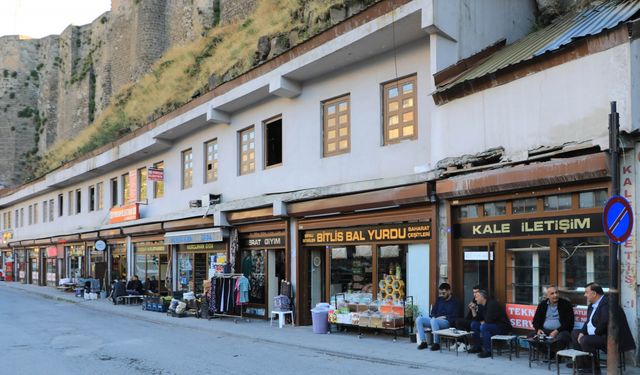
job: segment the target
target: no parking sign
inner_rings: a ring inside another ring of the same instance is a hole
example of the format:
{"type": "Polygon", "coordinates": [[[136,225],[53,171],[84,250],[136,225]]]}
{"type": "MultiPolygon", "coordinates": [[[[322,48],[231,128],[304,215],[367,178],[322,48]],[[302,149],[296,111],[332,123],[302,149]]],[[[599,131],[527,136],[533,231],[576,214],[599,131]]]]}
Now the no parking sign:
{"type": "Polygon", "coordinates": [[[628,201],[623,196],[612,196],[607,202],[603,211],[603,222],[605,232],[612,242],[620,244],[625,242],[631,234],[633,227],[633,214],[632,209],[628,201]]]}

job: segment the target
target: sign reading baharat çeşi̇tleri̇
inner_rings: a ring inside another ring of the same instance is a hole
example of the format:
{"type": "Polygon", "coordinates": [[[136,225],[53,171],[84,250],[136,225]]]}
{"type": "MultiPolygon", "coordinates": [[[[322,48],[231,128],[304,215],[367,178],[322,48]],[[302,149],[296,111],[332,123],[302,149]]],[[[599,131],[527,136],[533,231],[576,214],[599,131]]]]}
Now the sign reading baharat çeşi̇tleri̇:
{"type": "Polygon", "coordinates": [[[520,219],[474,223],[464,223],[454,225],[454,238],[460,238],[494,237],[517,236],[553,234],[565,234],[595,232],[602,232],[603,228],[601,214],[587,214],[557,217],[539,218],[520,219]]]}
{"type": "Polygon", "coordinates": [[[304,231],[302,239],[302,244],[346,243],[357,243],[379,241],[402,241],[427,240],[431,238],[431,226],[430,222],[389,225],[380,226],[342,228],[304,231]]]}

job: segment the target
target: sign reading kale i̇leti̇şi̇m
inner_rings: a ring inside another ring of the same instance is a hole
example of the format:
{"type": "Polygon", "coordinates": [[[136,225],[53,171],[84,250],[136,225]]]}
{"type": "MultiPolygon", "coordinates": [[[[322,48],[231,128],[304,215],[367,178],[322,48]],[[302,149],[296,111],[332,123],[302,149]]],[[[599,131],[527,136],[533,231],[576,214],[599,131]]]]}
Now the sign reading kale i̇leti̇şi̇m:
{"type": "Polygon", "coordinates": [[[429,240],[431,237],[431,226],[430,222],[402,224],[378,226],[356,227],[305,231],[302,238],[302,244],[308,244],[350,243],[357,243],[379,241],[396,241],[429,240]]]}
{"type": "Polygon", "coordinates": [[[455,238],[477,238],[500,237],[555,234],[571,234],[576,233],[599,232],[603,232],[602,217],[600,214],[588,214],[554,217],[507,220],[475,223],[454,224],[453,231],[455,238]]]}

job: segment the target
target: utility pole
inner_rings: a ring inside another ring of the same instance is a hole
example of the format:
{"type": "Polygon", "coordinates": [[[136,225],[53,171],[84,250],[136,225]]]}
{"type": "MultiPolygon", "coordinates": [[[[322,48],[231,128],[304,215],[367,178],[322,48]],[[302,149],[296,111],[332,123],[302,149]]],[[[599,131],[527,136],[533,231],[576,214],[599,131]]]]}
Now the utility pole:
{"type": "MultiPolygon", "coordinates": [[[[607,347],[607,375],[613,375],[617,374],[619,365],[618,360],[618,349],[619,327],[618,317],[619,303],[619,259],[620,245],[610,240],[610,271],[609,282],[610,286],[609,291],[609,317],[607,347]]],[[[616,101],[610,102],[611,111],[609,117],[609,140],[610,168],[612,175],[612,188],[611,195],[615,196],[619,195],[620,178],[619,159],[619,144],[618,140],[619,132],[619,115],[616,108],[616,101]]]]}

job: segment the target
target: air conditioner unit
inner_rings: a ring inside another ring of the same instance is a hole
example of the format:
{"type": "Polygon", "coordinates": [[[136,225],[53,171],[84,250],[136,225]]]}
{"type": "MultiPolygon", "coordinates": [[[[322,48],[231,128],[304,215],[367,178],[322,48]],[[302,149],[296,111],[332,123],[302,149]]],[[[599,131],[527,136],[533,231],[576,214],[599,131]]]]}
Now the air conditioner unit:
{"type": "Polygon", "coordinates": [[[189,203],[189,207],[192,208],[197,208],[202,207],[202,200],[190,200],[189,203]]]}
{"type": "Polygon", "coordinates": [[[202,202],[202,206],[204,207],[208,207],[212,205],[220,203],[221,199],[221,194],[210,194],[212,193],[203,195],[201,200],[202,202]]]}

